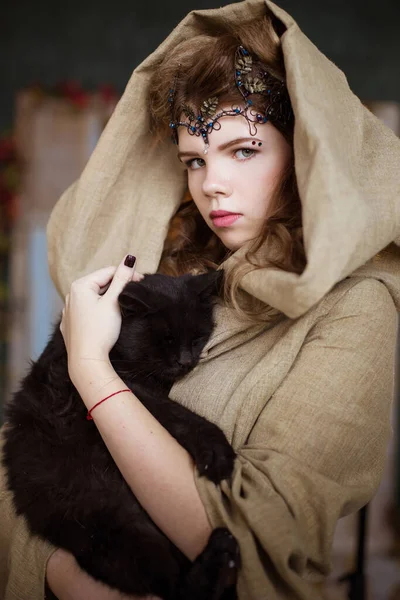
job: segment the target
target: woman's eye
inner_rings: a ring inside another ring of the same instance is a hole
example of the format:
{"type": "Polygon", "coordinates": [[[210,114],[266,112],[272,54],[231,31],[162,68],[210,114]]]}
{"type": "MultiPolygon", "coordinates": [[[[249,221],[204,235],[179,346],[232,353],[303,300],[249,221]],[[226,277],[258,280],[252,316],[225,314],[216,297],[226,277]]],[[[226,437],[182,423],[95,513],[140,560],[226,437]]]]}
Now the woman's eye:
{"type": "Polygon", "coordinates": [[[245,159],[249,158],[255,154],[256,152],[255,150],[247,148],[242,148],[235,151],[235,156],[240,159],[245,159]],[[238,153],[242,153],[242,157],[238,156],[238,153]]]}
{"type": "Polygon", "coordinates": [[[203,159],[199,158],[193,158],[195,159],[191,159],[185,163],[188,168],[194,170],[201,168],[203,165],[204,167],[205,162],[203,159]]]}
{"type": "Polygon", "coordinates": [[[165,336],[164,340],[167,345],[172,345],[172,344],[174,340],[172,336],[165,336]]]}

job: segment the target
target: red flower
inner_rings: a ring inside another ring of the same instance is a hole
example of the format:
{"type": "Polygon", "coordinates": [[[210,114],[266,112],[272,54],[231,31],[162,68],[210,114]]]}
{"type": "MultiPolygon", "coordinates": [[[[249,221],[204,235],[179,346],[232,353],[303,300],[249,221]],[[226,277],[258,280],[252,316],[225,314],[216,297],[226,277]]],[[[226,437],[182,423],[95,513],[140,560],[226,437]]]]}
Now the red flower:
{"type": "Polygon", "coordinates": [[[90,99],[90,95],[85,92],[81,91],[77,92],[69,97],[70,102],[76,107],[82,109],[86,108],[89,103],[90,99]]]}
{"type": "Polygon", "coordinates": [[[57,83],[56,89],[63,95],[69,97],[73,97],[77,94],[81,93],[83,91],[79,82],[75,80],[66,80],[68,81],[57,83]]]}
{"type": "Polygon", "coordinates": [[[116,101],[118,97],[118,94],[114,86],[110,84],[106,84],[99,86],[98,90],[103,100],[107,103],[116,101]]]}

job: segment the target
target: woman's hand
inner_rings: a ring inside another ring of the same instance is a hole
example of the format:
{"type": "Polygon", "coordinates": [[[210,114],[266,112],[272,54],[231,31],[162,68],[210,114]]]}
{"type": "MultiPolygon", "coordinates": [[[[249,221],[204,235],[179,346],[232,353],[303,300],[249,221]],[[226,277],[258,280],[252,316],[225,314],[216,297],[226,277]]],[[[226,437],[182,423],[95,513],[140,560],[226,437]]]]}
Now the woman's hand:
{"type": "Polygon", "coordinates": [[[71,286],[70,292],[66,297],[65,306],[62,312],[62,319],[60,328],[67,349],[69,372],[72,379],[76,367],[81,369],[83,361],[108,360],[109,353],[119,337],[121,326],[121,315],[118,303],[118,297],[127,283],[132,280],[140,281],[144,276],[134,271],[135,258],[128,255],[128,265],[130,258],[132,267],[125,264],[125,257],[118,267],[111,266],[103,268],[74,281],[71,286]]]}
{"type": "Polygon", "coordinates": [[[155,597],[140,598],[136,596],[129,596],[109,587],[94,579],[81,569],[73,556],[64,550],[58,549],[50,557],[47,564],[46,576],[48,585],[51,590],[59,600],[161,600],[155,597]]]}

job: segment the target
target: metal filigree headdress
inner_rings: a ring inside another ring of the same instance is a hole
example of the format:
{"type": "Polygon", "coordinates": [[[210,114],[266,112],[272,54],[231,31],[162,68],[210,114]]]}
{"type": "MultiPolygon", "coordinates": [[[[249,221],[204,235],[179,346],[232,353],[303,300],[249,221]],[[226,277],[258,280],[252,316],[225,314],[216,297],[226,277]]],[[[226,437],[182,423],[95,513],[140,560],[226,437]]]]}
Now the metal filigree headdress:
{"type": "MultiPolygon", "coordinates": [[[[206,99],[200,107],[197,116],[191,107],[184,104],[181,111],[186,117],[186,121],[170,121],[173,142],[178,143],[177,127],[182,126],[187,128],[190,135],[202,136],[205,145],[204,152],[206,154],[209,146],[208,135],[214,130],[219,130],[221,126],[219,119],[225,116],[243,116],[248,122],[251,136],[257,134],[257,124],[262,124],[268,121],[279,126],[287,127],[293,120],[293,113],[289,95],[285,83],[281,81],[266,71],[258,59],[253,57],[243,46],[239,46],[236,51],[235,62],[235,83],[243,98],[241,105],[233,105],[230,109],[217,112],[219,100],[216,96],[206,99]],[[254,108],[251,96],[256,95],[263,96],[264,111],[259,111],[254,108]]],[[[171,87],[168,99],[172,111],[175,93],[175,89],[171,87]]]]}

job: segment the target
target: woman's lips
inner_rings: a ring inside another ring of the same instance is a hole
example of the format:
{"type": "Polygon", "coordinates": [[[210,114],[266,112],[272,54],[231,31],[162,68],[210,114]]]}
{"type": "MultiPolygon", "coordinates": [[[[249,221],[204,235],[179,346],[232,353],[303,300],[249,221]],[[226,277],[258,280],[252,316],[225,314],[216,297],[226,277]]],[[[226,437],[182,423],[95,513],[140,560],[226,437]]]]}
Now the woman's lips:
{"type": "Polygon", "coordinates": [[[231,225],[239,219],[243,215],[236,213],[230,213],[223,211],[216,211],[210,214],[214,226],[219,227],[227,227],[231,225]]]}

